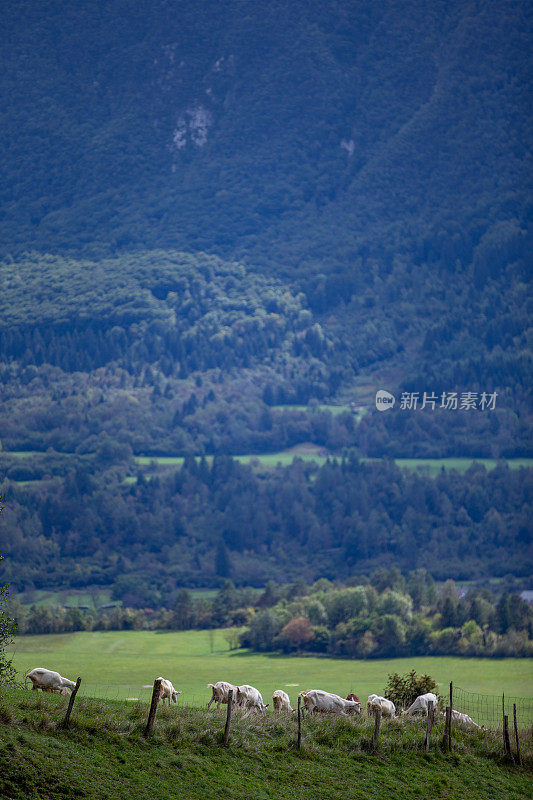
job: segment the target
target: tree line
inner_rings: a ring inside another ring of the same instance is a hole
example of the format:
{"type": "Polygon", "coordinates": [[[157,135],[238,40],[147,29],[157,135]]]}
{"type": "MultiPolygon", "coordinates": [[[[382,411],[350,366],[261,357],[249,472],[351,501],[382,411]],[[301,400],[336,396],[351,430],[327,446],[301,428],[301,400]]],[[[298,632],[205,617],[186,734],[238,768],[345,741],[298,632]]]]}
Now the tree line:
{"type": "Polygon", "coordinates": [[[518,594],[505,591],[496,597],[489,589],[474,588],[459,594],[452,579],[438,587],[429,573],[421,568],[404,575],[395,567],[376,570],[369,578],[353,579],[343,583],[322,578],[307,586],[302,580],[284,586],[269,581],[262,591],[237,586],[227,578],[213,598],[197,597],[187,588],[180,589],[171,608],[147,609],[116,606],[96,609],[42,605],[23,606],[12,600],[8,606],[10,616],[18,618],[19,633],[40,634],[93,630],[124,630],[157,629],[180,630],[226,628],[224,636],[231,650],[241,646],[260,652],[278,651],[289,654],[305,653],[350,658],[361,658],[433,655],[484,656],[533,656],[533,610],[518,594]]]}

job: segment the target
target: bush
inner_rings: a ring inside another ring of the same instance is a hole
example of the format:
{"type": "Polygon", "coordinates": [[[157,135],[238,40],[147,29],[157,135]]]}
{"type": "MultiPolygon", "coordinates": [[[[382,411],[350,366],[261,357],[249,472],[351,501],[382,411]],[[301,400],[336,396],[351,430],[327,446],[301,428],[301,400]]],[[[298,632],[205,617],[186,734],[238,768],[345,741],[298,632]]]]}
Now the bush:
{"type": "Polygon", "coordinates": [[[385,688],[385,695],[388,699],[392,700],[397,708],[405,708],[412,704],[417,697],[428,692],[434,692],[438,697],[437,685],[436,681],[430,676],[426,674],[421,675],[417,675],[416,671],[414,670],[402,676],[397,673],[389,674],[387,684],[385,688]]]}

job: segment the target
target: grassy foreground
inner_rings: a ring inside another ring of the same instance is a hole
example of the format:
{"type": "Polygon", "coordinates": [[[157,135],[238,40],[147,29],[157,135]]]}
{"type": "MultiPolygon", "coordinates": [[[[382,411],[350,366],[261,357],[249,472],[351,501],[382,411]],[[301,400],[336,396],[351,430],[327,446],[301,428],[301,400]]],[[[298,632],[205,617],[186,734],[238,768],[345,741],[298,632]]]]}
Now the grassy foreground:
{"type": "Polygon", "coordinates": [[[62,798],[161,800],[178,796],[184,800],[223,798],[230,800],[369,800],[387,797],[450,799],[526,798],[531,796],[531,739],[523,736],[524,769],[503,762],[500,737],[489,732],[455,733],[453,754],[446,754],[441,751],[442,722],[434,728],[430,753],[423,751],[424,721],[383,721],[376,753],[369,751],[373,722],[365,718],[304,718],[301,752],[295,750],[296,722],[295,715],[234,717],[229,747],[220,744],[226,710],[218,712],[187,708],[159,708],[153,736],[147,741],[141,736],[148,709],[146,702],[133,704],[78,698],[68,732],[59,727],[66,705],[65,697],[9,690],[0,697],[0,797],[12,800],[55,800],[62,798]]]}
{"type": "Polygon", "coordinates": [[[248,683],[257,687],[266,699],[276,689],[283,688],[292,698],[305,688],[322,688],[345,696],[352,691],[362,698],[373,692],[382,693],[389,673],[396,671],[402,673],[412,670],[431,673],[444,691],[451,680],[463,689],[482,693],[527,696],[532,695],[533,659],[495,659],[435,657],[371,660],[354,660],[257,654],[244,650],[229,651],[223,630],[174,632],[128,631],[84,632],[67,634],[17,637],[14,664],[21,676],[37,665],[51,668],[70,678],[83,677],[83,694],[114,699],[143,698],[149,694],[154,679],[160,675],[167,677],[182,691],[181,703],[202,707],[211,695],[205,684],[226,679],[236,684],[248,683]]]}

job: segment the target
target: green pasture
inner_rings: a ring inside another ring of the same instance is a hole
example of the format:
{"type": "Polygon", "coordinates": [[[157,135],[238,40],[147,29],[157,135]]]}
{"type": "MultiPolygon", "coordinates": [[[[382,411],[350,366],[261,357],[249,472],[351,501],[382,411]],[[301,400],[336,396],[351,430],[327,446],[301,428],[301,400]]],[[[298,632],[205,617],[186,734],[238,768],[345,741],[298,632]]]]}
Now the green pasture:
{"type": "MultiPolygon", "coordinates": [[[[326,453],[323,447],[310,442],[305,442],[285,450],[263,454],[240,454],[231,456],[241,463],[256,465],[264,467],[286,466],[291,465],[295,457],[322,465],[330,458],[340,458],[340,456],[326,453]]],[[[399,458],[393,459],[398,466],[434,477],[443,469],[448,471],[453,469],[463,473],[474,463],[481,464],[488,470],[493,469],[498,463],[498,459],[462,457],[450,457],[446,458],[399,458]]],[[[185,457],[176,455],[156,456],[137,455],[134,459],[139,466],[149,466],[153,463],[159,466],[182,466],[185,457]]],[[[510,468],[533,467],[533,458],[513,458],[504,460],[510,468]]],[[[20,458],[46,455],[35,451],[3,451],[4,455],[20,458]]],[[[349,406],[322,406],[333,413],[338,413],[349,410],[349,406]]],[[[273,409],[289,408],[305,410],[307,406],[277,406],[273,409]]],[[[35,483],[40,481],[17,481],[19,485],[35,483]]],[[[136,481],[136,477],[130,476],[124,480],[132,483],[136,481]]],[[[206,461],[211,464],[214,456],[206,456],[206,461]]],[[[362,457],[361,461],[375,461],[380,460],[362,457]]],[[[69,454],[59,454],[68,457],[69,454]]]]}
{"type": "MultiPolygon", "coordinates": [[[[286,466],[291,465],[295,457],[322,465],[330,458],[339,457],[325,454],[323,448],[309,443],[305,443],[283,451],[265,454],[256,454],[234,455],[234,459],[242,463],[257,464],[268,467],[274,467],[278,465],[286,466]]],[[[498,463],[497,459],[461,457],[451,458],[398,458],[393,460],[398,466],[404,468],[434,477],[443,469],[447,471],[454,470],[463,473],[475,463],[483,465],[487,470],[495,468],[498,463]]],[[[152,462],[161,466],[182,466],[184,458],[180,456],[137,456],[134,461],[141,466],[149,466],[152,462]]],[[[505,462],[510,468],[533,467],[533,459],[525,458],[506,459],[505,462]]],[[[361,457],[361,461],[375,461],[380,460],[361,457]]],[[[213,456],[206,456],[206,461],[211,464],[213,456]]]]}
{"type": "MultiPolygon", "coordinates": [[[[96,591],[78,590],[51,591],[45,590],[36,590],[15,594],[14,596],[17,601],[25,605],[34,605],[38,606],[55,605],[67,607],[87,607],[92,611],[96,610],[103,605],[114,604],[118,606],[122,606],[122,601],[113,599],[111,589],[103,587],[97,587],[96,591]]],[[[212,599],[217,593],[217,589],[200,588],[190,590],[195,599],[212,599]]]]}
{"type": "Polygon", "coordinates": [[[333,405],[323,404],[312,407],[305,405],[299,405],[281,404],[269,407],[271,411],[297,411],[305,413],[311,413],[315,411],[328,412],[335,416],[344,413],[353,413],[354,417],[359,419],[366,413],[367,409],[365,408],[358,408],[354,413],[349,405],[333,405]]]}
{"type": "Polygon", "coordinates": [[[14,596],[17,601],[27,605],[45,606],[48,605],[60,605],[66,607],[87,607],[92,611],[97,610],[100,606],[115,603],[121,606],[121,601],[114,601],[112,597],[109,589],[98,587],[96,591],[92,592],[85,590],[71,590],[59,591],[37,590],[15,594],[14,596]]]}
{"type": "Polygon", "coordinates": [[[362,698],[373,692],[382,693],[389,672],[407,672],[412,669],[431,674],[444,692],[451,681],[462,689],[483,693],[524,697],[533,694],[533,659],[496,659],[432,657],[378,660],[350,660],[251,653],[245,650],[229,651],[223,630],[210,631],[158,632],[149,631],[91,632],[17,637],[13,663],[21,676],[36,666],[53,669],[70,678],[83,677],[85,694],[113,698],[140,698],[148,695],[154,679],[160,675],[168,678],[183,692],[182,703],[199,706],[207,702],[210,696],[207,684],[226,679],[235,684],[247,683],[256,686],[266,698],[276,689],[285,689],[292,699],[303,689],[322,688],[345,696],[352,691],[362,698]]]}
{"type": "MultiPolygon", "coordinates": [[[[451,458],[425,459],[421,458],[417,459],[399,458],[395,459],[395,463],[400,467],[406,468],[415,471],[434,477],[443,469],[447,471],[455,470],[461,473],[466,472],[474,463],[483,465],[485,469],[490,470],[496,467],[498,463],[497,459],[459,457],[455,458],[451,458]]],[[[515,458],[513,459],[506,459],[505,462],[510,468],[515,469],[522,467],[533,467],[533,459],[525,458],[515,458]]]]}
{"type": "Polygon", "coordinates": [[[503,761],[501,732],[454,730],[454,751],[450,754],[442,751],[443,723],[440,717],[433,728],[430,752],[424,752],[425,720],[383,720],[376,750],[370,748],[375,721],[366,717],[305,717],[302,726],[302,749],[296,750],[296,715],[234,715],[228,746],[220,746],[226,712],[181,706],[159,707],[151,738],[143,738],[149,702],[127,703],[78,696],[67,731],[61,725],[68,699],[57,695],[8,689],[0,694],[0,797],[12,800],[65,800],[82,797],[88,800],[166,800],[177,797],[192,800],[378,800],[384,797],[441,800],[523,800],[531,797],[532,737],[525,731],[520,732],[523,768],[503,761]]]}
{"type": "MultiPolygon", "coordinates": [[[[295,457],[321,464],[325,463],[328,457],[323,448],[312,443],[302,443],[286,450],[263,454],[249,454],[233,455],[232,458],[244,464],[257,464],[264,467],[274,467],[278,464],[285,466],[291,465],[295,457]]],[[[181,466],[185,460],[182,456],[137,456],[134,461],[141,466],[148,466],[152,463],[162,466],[181,466]]],[[[213,456],[205,456],[207,463],[212,464],[213,456]]]]}

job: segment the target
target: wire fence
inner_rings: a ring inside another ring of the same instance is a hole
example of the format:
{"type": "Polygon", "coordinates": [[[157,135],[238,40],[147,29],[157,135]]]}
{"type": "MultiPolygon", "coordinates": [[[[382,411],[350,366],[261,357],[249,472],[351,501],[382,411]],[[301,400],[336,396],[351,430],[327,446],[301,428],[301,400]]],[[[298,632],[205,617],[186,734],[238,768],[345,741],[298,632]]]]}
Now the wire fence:
{"type": "MultiPolygon", "coordinates": [[[[453,705],[455,710],[469,715],[476,723],[492,728],[497,728],[503,726],[503,710],[502,695],[491,695],[464,690],[454,684],[453,691],[453,705]]],[[[516,704],[518,721],[522,728],[533,726],[533,697],[520,697],[512,696],[505,694],[505,714],[512,718],[513,712],[513,704],[516,704]]]]}
{"type": "MultiPolygon", "coordinates": [[[[110,685],[82,682],[79,692],[79,699],[112,701],[132,705],[137,703],[149,705],[151,701],[153,689],[153,683],[140,686],[110,685]]],[[[207,703],[211,698],[210,690],[206,690],[205,694],[193,694],[189,692],[178,695],[175,706],[172,702],[172,707],[206,707],[207,703]]]]}
{"type": "MultiPolygon", "coordinates": [[[[466,690],[453,684],[453,706],[455,710],[467,714],[477,723],[486,727],[495,729],[503,726],[503,715],[502,696],[485,694],[466,690]]],[[[82,681],[79,692],[79,699],[117,701],[132,705],[138,703],[150,705],[154,684],[136,685],[130,686],[126,684],[114,685],[88,682],[82,681]]],[[[505,712],[511,719],[513,714],[513,704],[516,704],[518,721],[521,728],[533,728],[533,697],[518,697],[505,694],[505,712]]],[[[202,694],[179,694],[176,707],[205,707],[212,696],[208,689],[202,694]]],[[[22,688],[32,689],[28,679],[18,684],[22,688]]],[[[446,696],[443,704],[447,704],[446,696]]]]}

